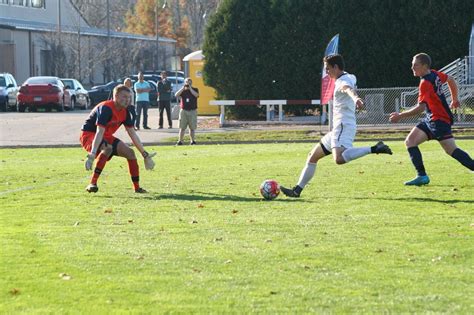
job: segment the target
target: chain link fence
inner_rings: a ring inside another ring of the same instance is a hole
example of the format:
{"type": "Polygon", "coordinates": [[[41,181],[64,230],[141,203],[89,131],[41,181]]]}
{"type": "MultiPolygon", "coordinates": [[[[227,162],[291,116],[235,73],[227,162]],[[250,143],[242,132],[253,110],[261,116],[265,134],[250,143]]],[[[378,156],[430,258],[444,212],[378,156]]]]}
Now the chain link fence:
{"type": "MultiPolygon", "coordinates": [[[[358,93],[365,103],[365,108],[357,113],[357,121],[359,126],[394,126],[388,122],[390,113],[397,111],[397,112],[406,110],[417,104],[418,94],[418,87],[397,87],[395,88],[386,88],[358,89],[358,93]]],[[[459,91],[460,108],[453,110],[454,118],[454,125],[459,126],[474,127],[474,84],[464,84],[458,85],[459,91]]],[[[412,124],[420,120],[423,116],[415,116],[403,120],[398,124],[412,124]]],[[[447,95],[448,104],[451,100],[450,95],[447,95]]]]}

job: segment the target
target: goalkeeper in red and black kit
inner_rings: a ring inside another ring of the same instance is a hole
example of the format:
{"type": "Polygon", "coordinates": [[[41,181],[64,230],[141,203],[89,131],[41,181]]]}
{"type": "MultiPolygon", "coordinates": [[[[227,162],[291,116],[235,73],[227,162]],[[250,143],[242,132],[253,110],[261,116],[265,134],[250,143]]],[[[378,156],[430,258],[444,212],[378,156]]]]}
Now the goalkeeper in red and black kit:
{"type": "Polygon", "coordinates": [[[154,167],[154,162],[152,158],[156,153],[150,153],[146,152],[137,134],[134,129],[134,125],[132,113],[128,109],[131,99],[131,92],[129,88],[124,85],[118,85],[113,91],[113,99],[99,103],[91,112],[81,129],[80,141],[82,146],[88,153],[85,165],[86,170],[92,170],[94,160],[97,160],[96,165],[90,183],[86,189],[89,193],[98,191],[97,181],[108,160],[109,160],[115,155],[127,158],[129,170],[133,184],[134,189],[136,193],[146,193],[147,191],[139,186],[139,168],[134,150],[113,135],[121,125],[124,125],[133,143],[142,155],[144,159],[146,169],[151,171],[154,167]]]}

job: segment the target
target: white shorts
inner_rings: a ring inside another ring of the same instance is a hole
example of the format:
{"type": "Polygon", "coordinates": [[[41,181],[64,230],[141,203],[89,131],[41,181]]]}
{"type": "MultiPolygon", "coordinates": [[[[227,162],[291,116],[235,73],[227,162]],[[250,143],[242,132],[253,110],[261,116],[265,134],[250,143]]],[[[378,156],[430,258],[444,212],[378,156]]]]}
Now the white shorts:
{"type": "Polygon", "coordinates": [[[333,130],[325,135],[320,141],[324,148],[330,151],[334,148],[341,147],[348,148],[352,147],[353,142],[356,134],[356,125],[349,125],[341,123],[333,128],[333,130]]]}

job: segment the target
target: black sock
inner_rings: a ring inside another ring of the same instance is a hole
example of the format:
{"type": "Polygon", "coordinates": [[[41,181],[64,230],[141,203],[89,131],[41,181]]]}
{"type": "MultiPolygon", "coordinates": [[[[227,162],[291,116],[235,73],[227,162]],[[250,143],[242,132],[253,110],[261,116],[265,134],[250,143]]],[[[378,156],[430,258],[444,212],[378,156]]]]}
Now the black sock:
{"type": "Polygon", "coordinates": [[[463,165],[471,170],[474,170],[474,160],[464,151],[458,148],[456,148],[453,152],[451,156],[458,161],[463,165]]]}
{"type": "Polygon", "coordinates": [[[301,186],[296,185],[293,189],[295,193],[298,193],[296,194],[300,195],[303,189],[304,188],[299,187],[301,186]]]}
{"type": "Polygon", "coordinates": [[[417,171],[419,177],[420,176],[426,176],[425,168],[424,167],[421,153],[417,145],[416,147],[411,147],[407,149],[409,153],[411,160],[417,171]]]}

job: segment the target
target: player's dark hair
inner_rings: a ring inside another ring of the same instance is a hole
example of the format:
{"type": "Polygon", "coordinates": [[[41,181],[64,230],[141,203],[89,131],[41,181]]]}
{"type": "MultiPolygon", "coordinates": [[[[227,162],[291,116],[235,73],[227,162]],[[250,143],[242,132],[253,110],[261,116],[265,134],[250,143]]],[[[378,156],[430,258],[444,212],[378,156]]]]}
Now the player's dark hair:
{"type": "Polygon", "coordinates": [[[344,60],[342,56],[343,55],[335,54],[333,55],[326,56],[323,58],[323,62],[325,62],[333,67],[336,65],[337,65],[340,70],[343,71],[345,67],[344,60]]]}
{"type": "Polygon", "coordinates": [[[424,53],[419,53],[413,57],[421,63],[421,64],[426,65],[430,68],[431,68],[431,58],[428,54],[424,53]]]}
{"type": "Polygon", "coordinates": [[[127,91],[129,93],[132,91],[126,86],[122,84],[120,84],[116,86],[113,91],[113,96],[114,96],[123,91],[127,91]]]}

